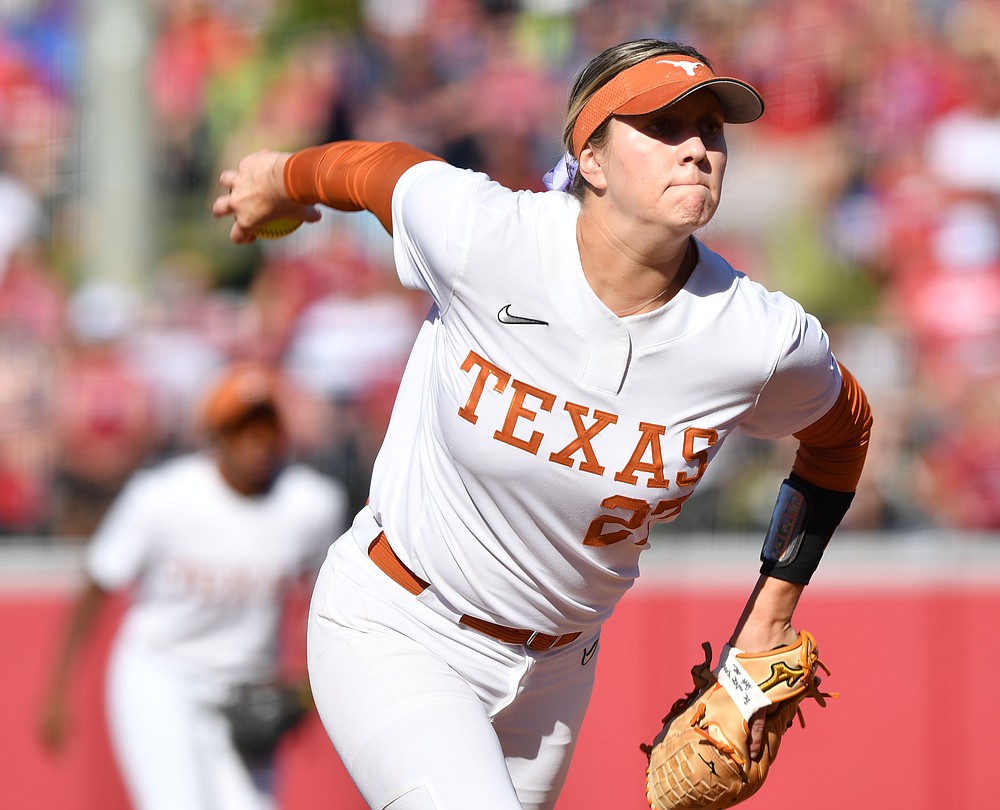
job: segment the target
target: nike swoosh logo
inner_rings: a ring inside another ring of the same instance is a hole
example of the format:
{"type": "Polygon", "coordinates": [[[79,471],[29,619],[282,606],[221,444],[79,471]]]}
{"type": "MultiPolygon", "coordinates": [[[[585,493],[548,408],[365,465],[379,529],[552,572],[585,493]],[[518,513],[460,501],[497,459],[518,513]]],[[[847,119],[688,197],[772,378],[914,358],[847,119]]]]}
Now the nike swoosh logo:
{"type": "Polygon", "coordinates": [[[498,315],[498,320],[504,324],[525,324],[548,325],[548,322],[541,320],[514,315],[509,313],[510,303],[499,310],[498,315]]]}
{"type": "Polygon", "coordinates": [[[599,645],[599,636],[589,648],[584,648],[581,661],[581,666],[585,666],[590,661],[597,650],[599,645]]]}

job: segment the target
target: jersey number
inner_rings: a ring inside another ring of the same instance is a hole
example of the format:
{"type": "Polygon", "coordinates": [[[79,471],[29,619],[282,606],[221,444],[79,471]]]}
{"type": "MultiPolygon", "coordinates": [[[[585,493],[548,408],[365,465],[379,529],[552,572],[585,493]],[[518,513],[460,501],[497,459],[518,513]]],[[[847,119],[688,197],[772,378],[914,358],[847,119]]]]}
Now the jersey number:
{"type": "Polygon", "coordinates": [[[683,503],[691,494],[682,497],[660,501],[652,508],[645,500],[618,495],[611,496],[601,501],[601,507],[607,511],[625,514],[602,514],[595,518],[589,526],[583,542],[584,546],[605,547],[631,538],[636,545],[645,545],[652,524],[672,520],[680,513],[683,503]]]}

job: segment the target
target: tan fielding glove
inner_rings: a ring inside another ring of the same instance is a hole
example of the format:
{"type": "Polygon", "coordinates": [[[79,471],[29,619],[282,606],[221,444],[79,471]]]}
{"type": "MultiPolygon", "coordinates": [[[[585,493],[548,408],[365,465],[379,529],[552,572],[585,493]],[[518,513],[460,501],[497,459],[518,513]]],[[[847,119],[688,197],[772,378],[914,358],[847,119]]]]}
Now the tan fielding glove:
{"type": "Polygon", "coordinates": [[[762,653],[743,653],[726,645],[718,669],[710,670],[711,645],[703,644],[707,660],[691,669],[695,687],[689,695],[675,702],[653,744],[641,746],[649,758],[646,783],[648,800],[652,810],[715,810],[732,806],[750,797],[762,786],[780,745],[782,736],[798,712],[801,700],[810,696],[825,706],[825,698],[833,695],[819,692],[816,676],[817,667],[829,672],[820,661],[813,636],[802,630],[798,643],[762,653]],[[760,708],[767,708],[762,756],[754,762],[749,757],[749,720],[760,708]]]}

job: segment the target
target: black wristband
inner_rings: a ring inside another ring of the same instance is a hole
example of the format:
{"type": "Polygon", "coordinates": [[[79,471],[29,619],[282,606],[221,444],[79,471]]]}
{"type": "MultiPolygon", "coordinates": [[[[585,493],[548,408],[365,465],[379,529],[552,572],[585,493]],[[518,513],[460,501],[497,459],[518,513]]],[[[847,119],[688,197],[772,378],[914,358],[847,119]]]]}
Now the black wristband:
{"type": "Polygon", "coordinates": [[[782,484],[761,553],[761,574],[799,584],[808,584],[820,561],[828,543],[847,511],[854,497],[854,492],[846,493],[828,489],[812,484],[792,473],[782,484]]]}

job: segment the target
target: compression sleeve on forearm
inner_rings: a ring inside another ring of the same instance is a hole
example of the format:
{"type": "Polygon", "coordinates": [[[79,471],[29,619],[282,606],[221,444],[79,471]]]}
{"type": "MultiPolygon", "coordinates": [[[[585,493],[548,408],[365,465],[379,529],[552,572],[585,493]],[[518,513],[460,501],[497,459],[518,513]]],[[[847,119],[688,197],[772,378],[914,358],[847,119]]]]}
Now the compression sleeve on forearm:
{"type": "Polygon", "coordinates": [[[341,141],[303,149],[293,154],[284,166],[284,187],[293,201],[304,204],[320,203],[344,211],[368,210],[375,214],[388,232],[392,233],[391,210],[392,195],[396,184],[405,171],[416,164],[427,161],[440,161],[439,157],[404,143],[390,142],[341,141]]]}
{"type": "Polygon", "coordinates": [[[812,484],[840,492],[852,492],[856,490],[864,464],[873,420],[870,407],[864,392],[852,374],[840,365],[843,381],[841,392],[835,404],[824,416],[794,435],[800,442],[792,472],[812,484]]]}

